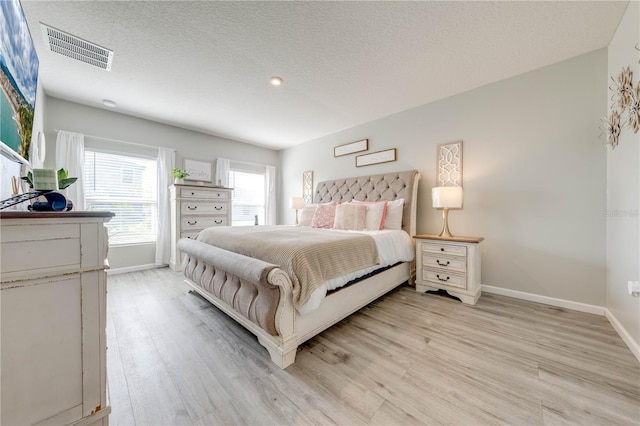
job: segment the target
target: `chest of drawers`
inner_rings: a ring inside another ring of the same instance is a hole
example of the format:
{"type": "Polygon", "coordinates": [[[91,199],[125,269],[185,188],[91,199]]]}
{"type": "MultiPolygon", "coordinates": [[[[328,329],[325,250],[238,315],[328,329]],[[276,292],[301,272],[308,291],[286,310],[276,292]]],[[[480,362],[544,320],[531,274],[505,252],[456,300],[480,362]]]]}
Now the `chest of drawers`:
{"type": "Polygon", "coordinates": [[[443,289],[449,294],[458,298],[464,303],[475,304],[480,296],[481,292],[481,259],[479,244],[484,239],[480,237],[441,237],[434,235],[416,235],[416,260],[417,264],[416,283],[416,290],[420,292],[443,289]]]}
{"type": "Polygon", "coordinates": [[[178,184],[170,186],[171,202],[171,245],[170,268],[176,271],[181,271],[182,254],[176,247],[177,241],[181,238],[192,238],[203,229],[214,226],[224,226],[231,225],[231,188],[208,187],[195,185],[187,185],[178,184]]]}
{"type": "Polygon", "coordinates": [[[0,216],[0,314],[0,382],[2,386],[0,397],[0,425],[108,425],[108,417],[111,410],[107,388],[106,349],[106,301],[108,236],[104,224],[114,216],[111,212],[39,212],[1,211],[0,216]]]}

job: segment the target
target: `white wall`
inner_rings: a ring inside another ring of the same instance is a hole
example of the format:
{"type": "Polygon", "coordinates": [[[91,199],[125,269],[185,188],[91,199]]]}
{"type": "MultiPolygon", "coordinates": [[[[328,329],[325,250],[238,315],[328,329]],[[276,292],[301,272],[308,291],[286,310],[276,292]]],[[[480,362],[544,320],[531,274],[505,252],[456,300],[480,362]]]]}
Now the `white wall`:
{"type": "MultiPolygon", "coordinates": [[[[634,134],[630,128],[624,128],[621,132],[618,146],[614,149],[607,149],[607,283],[607,300],[606,305],[612,315],[626,331],[628,337],[633,341],[630,346],[635,344],[636,355],[640,357],[640,299],[629,296],[627,292],[627,280],[640,281],[640,275],[640,193],[640,132],[634,134]]],[[[628,6],[624,16],[609,46],[608,53],[608,75],[616,78],[623,67],[629,66],[633,73],[634,88],[640,79],[639,52],[633,47],[640,42],[640,4],[636,1],[631,1],[628,6]]]]}
{"type": "MultiPolygon", "coordinates": [[[[182,167],[184,158],[195,159],[212,163],[212,172],[215,173],[215,162],[218,156],[234,160],[273,165],[279,169],[279,160],[277,151],[200,133],[122,114],[113,111],[90,107],[48,96],[45,116],[45,128],[47,144],[47,158],[44,165],[53,168],[55,159],[55,144],[56,136],[54,129],[65,130],[95,136],[157,147],[161,146],[176,149],[176,167],[182,167]]],[[[109,260],[111,268],[116,269],[155,263],[155,247],[151,245],[135,245],[128,247],[114,247],[110,249],[109,260]]],[[[117,146],[125,151],[137,152],[150,150],[129,145],[115,143],[100,139],[87,137],[86,144],[117,146]]]]}
{"type": "Polygon", "coordinates": [[[599,120],[605,113],[607,52],[603,49],[541,69],[355,127],[283,151],[281,155],[283,182],[280,217],[293,224],[293,212],[286,208],[287,197],[301,195],[303,171],[314,171],[314,184],[320,180],[417,168],[423,175],[418,194],[418,233],[438,233],[441,227],[441,214],[431,207],[430,190],[435,185],[437,145],[460,140],[464,141],[464,210],[450,212],[450,228],[454,234],[486,237],[482,247],[482,283],[493,286],[600,306],[605,304],[606,150],[600,137],[599,120]],[[396,147],[399,161],[356,169],[353,155],[333,159],[333,146],[369,137],[370,152],[396,147]]]}

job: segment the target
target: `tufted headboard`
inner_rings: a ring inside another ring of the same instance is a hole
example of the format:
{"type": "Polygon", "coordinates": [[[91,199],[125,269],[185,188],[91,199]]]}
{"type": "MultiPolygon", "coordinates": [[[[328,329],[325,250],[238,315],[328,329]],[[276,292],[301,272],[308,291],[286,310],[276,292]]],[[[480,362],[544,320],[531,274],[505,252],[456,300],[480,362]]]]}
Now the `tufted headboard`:
{"type": "Polygon", "coordinates": [[[420,173],[416,170],[340,179],[319,182],[314,193],[314,203],[324,203],[334,201],[348,202],[353,199],[360,201],[390,201],[401,198],[405,200],[404,205],[402,229],[406,231],[410,236],[414,236],[416,232],[417,190],[420,173]]]}

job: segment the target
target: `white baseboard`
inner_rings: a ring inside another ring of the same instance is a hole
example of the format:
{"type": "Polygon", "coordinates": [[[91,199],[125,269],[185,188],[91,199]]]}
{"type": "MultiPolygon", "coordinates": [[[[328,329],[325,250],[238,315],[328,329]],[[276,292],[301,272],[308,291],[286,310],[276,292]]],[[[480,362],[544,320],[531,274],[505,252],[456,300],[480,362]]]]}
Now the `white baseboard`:
{"type": "Polygon", "coordinates": [[[561,299],[529,293],[498,287],[490,286],[482,284],[482,290],[483,292],[496,294],[534,302],[545,304],[598,315],[605,316],[606,307],[592,305],[561,299]]]}
{"type": "Polygon", "coordinates": [[[107,270],[107,275],[115,275],[125,273],[145,270],[158,268],[167,266],[166,265],[147,264],[143,265],[138,265],[129,267],[110,269],[107,270]]]}
{"type": "Polygon", "coordinates": [[[640,345],[632,337],[610,311],[605,307],[592,305],[545,296],[508,289],[486,285],[482,284],[482,289],[483,292],[501,295],[515,298],[574,310],[582,312],[605,316],[618,334],[638,360],[640,361],[640,345]]]}
{"type": "Polygon", "coordinates": [[[610,311],[609,309],[605,309],[605,315],[616,331],[632,352],[640,362],[640,344],[634,341],[633,337],[631,336],[617,319],[610,311]]]}

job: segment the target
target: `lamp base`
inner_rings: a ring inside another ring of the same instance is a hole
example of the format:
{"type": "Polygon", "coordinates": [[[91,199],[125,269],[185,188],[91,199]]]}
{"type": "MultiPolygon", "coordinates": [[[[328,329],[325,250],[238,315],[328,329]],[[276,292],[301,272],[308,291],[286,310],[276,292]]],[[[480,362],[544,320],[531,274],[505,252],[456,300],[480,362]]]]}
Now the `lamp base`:
{"type": "Polygon", "coordinates": [[[453,237],[453,236],[450,231],[448,225],[448,213],[449,209],[444,207],[443,212],[443,227],[441,233],[438,235],[441,237],[453,237]]]}

